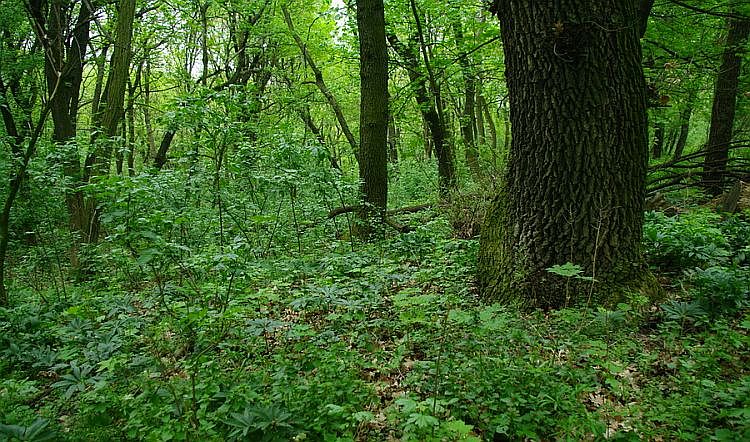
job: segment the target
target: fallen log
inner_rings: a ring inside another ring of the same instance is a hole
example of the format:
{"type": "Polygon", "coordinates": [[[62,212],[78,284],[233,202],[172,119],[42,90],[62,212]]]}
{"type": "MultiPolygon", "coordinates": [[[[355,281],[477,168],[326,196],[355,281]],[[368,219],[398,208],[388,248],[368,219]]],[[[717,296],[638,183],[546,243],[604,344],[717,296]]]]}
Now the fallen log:
{"type": "MultiPolygon", "coordinates": [[[[432,208],[432,204],[423,204],[421,205],[409,206],[397,209],[387,210],[386,215],[390,216],[408,213],[414,213],[432,208]]],[[[333,209],[328,213],[328,219],[334,218],[342,214],[354,212],[360,209],[362,205],[353,205],[349,206],[344,206],[333,209]]]]}

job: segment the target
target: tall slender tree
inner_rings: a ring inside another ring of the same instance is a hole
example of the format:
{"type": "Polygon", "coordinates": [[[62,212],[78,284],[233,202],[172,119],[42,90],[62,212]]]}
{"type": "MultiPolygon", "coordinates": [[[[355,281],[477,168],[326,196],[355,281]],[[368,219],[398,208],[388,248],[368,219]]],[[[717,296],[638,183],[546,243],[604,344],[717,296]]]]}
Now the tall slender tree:
{"type": "Polygon", "coordinates": [[[387,205],[387,191],[388,187],[387,166],[388,98],[388,58],[385,33],[384,7],[382,0],[357,0],[357,26],[360,43],[360,137],[359,170],[362,204],[358,214],[359,222],[357,234],[365,239],[374,233],[376,223],[384,219],[387,205]]]}
{"type": "Polygon", "coordinates": [[[728,18],[727,22],[728,30],[720,68],[716,80],[710,127],[702,183],[708,192],[715,195],[721,193],[723,189],[726,167],[729,157],[729,149],[732,142],[737,97],[742,60],[741,51],[750,34],[750,19],[728,18]]]}
{"type": "MultiPolygon", "coordinates": [[[[442,197],[447,198],[450,192],[456,189],[457,185],[451,149],[452,142],[450,132],[447,127],[444,118],[444,113],[438,106],[438,102],[427,85],[427,77],[420,67],[417,50],[412,43],[408,46],[402,43],[394,33],[388,33],[387,38],[389,43],[401,59],[411,84],[415,99],[425,125],[425,139],[436,152],[438,167],[439,190],[442,197]]],[[[427,155],[431,156],[431,149],[427,149],[427,155]]],[[[418,38],[414,37],[410,42],[414,42],[418,38]]]]}
{"type": "MultiPolygon", "coordinates": [[[[75,15],[76,5],[71,0],[52,0],[48,2],[30,1],[25,3],[34,31],[44,47],[45,57],[45,78],[50,99],[50,113],[53,123],[52,141],[58,145],[64,174],[75,183],[83,183],[83,175],[79,151],[75,144],[75,140],[83,73],[86,66],[86,54],[90,39],[90,30],[94,12],[91,2],[85,1],[77,5],[77,11],[75,15]]],[[[70,216],[70,229],[86,238],[90,223],[81,191],[74,189],[66,192],[66,202],[70,216]]],[[[75,251],[71,255],[74,266],[78,264],[75,251]]]]}

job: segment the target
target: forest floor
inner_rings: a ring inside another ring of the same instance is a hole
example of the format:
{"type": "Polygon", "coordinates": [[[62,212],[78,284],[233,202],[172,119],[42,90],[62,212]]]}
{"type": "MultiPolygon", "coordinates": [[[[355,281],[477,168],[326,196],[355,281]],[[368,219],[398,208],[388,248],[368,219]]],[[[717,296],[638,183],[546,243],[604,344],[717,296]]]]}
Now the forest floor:
{"type": "Polygon", "coordinates": [[[145,261],[129,270],[113,268],[110,273],[65,287],[14,287],[14,307],[0,311],[0,440],[253,440],[268,441],[425,440],[446,441],[517,440],[750,440],[750,317],[749,300],[750,224],[747,216],[721,216],[705,209],[670,217],[653,211],[647,215],[644,244],[651,265],[667,286],[671,298],[656,306],[637,296],[612,310],[582,306],[549,312],[522,313],[504,306],[480,302],[473,285],[477,240],[456,239],[446,218],[430,210],[409,216],[416,230],[368,246],[336,241],[307,253],[248,258],[235,251],[188,262],[170,274],[145,261]]]}

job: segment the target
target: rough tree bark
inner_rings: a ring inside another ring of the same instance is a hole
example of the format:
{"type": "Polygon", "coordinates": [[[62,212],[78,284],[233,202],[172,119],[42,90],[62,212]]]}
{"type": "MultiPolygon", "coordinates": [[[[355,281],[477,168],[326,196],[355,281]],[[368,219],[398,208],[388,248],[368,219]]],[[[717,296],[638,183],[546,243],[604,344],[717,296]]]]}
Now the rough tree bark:
{"type": "Polygon", "coordinates": [[[499,18],[503,37],[513,136],[503,188],[491,204],[482,231],[477,277],[484,297],[530,308],[553,308],[582,303],[617,303],[629,292],[658,293],[658,285],[641,256],[641,243],[648,148],[645,85],[641,64],[639,1],[633,0],[564,0],[552,3],[515,0],[497,0],[492,8],[499,18]],[[568,261],[581,266],[584,274],[596,278],[596,282],[566,279],[545,269],[568,261]]]}
{"type": "Polygon", "coordinates": [[[725,170],[729,157],[729,148],[732,141],[737,97],[742,59],[742,47],[750,34],[750,20],[728,19],[728,33],[722,58],[722,62],[716,80],[709,135],[706,148],[707,152],[703,168],[702,185],[710,194],[717,195],[723,191],[725,170]]]}
{"type": "Polygon", "coordinates": [[[377,224],[381,224],[384,219],[387,205],[387,190],[388,186],[387,167],[388,97],[388,58],[386,40],[383,0],[357,0],[357,24],[360,43],[360,135],[359,172],[362,205],[358,213],[359,220],[355,233],[362,238],[369,238],[377,229],[377,224]]]}

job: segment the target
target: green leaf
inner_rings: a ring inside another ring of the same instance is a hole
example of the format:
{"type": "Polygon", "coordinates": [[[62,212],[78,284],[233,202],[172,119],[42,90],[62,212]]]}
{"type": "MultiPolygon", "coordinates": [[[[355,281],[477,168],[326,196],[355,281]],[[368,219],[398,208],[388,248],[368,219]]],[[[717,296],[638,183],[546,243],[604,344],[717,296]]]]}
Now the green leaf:
{"type": "Polygon", "coordinates": [[[418,428],[422,429],[426,429],[431,428],[439,424],[439,420],[432,416],[419,413],[411,413],[407,422],[412,424],[418,428]]]}
{"type": "Polygon", "coordinates": [[[568,262],[561,265],[555,265],[551,267],[546,269],[549,272],[560,276],[567,277],[573,277],[578,276],[582,273],[583,269],[579,265],[568,262]]]}

